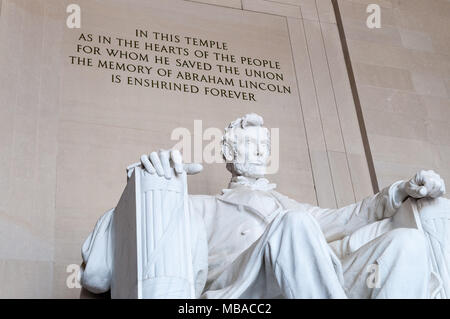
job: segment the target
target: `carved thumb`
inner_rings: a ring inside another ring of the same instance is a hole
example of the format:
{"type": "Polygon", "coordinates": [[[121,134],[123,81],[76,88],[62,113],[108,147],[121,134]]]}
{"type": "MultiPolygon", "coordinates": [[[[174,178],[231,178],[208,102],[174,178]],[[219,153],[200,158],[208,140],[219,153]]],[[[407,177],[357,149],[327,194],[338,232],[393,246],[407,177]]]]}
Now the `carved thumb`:
{"type": "Polygon", "coordinates": [[[409,196],[411,196],[415,198],[420,198],[426,196],[428,192],[426,187],[421,185],[418,185],[416,181],[414,179],[406,184],[406,190],[409,196]]]}
{"type": "Polygon", "coordinates": [[[190,164],[185,164],[183,165],[185,172],[189,175],[194,175],[199,173],[203,170],[203,166],[200,164],[196,163],[192,163],[190,164]]]}

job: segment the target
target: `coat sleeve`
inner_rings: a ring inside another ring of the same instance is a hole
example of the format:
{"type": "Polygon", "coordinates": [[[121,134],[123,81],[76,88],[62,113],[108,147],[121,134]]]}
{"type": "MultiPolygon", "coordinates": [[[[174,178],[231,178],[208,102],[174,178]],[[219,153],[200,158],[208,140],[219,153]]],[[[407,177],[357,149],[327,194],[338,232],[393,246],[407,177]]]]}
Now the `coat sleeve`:
{"type": "Polygon", "coordinates": [[[330,242],[341,239],[351,234],[358,229],[373,222],[393,216],[401,204],[396,201],[394,196],[401,181],[399,181],[384,189],[378,193],[368,197],[357,203],[336,209],[326,209],[306,204],[299,204],[300,209],[311,213],[317,220],[328,242],[330,242]]]}
{"type": "Polygon", "coordinates": [[[195,225],[193,228],[194,232],[192,233],[194,246],[192,247],[193,255],[193,267],[195,279],[195,290],[197,299],[202,294],[206,284],[208,273],[208,237],[205,219],[206,212],[214,210],[215,206],[214,197],[205,195],[189,195],[189,208],[192,213],[193,225],[195,225]]]}
{"type": "Polygon", "coordinates": [[[112,273],[112,261],[113,255],[111,234],[114,209],[111,209],[104,214],[97,222],[94,229],[85,241],[82,247],[82,255],[83,263],[81,269],[81,285],[86,289],[93,293],[97,294],[107,292],[110,288],[112,273]]]}
{"type": "Polygon", "coordinates": [[[205,226],[204,222],[199,211],[194,211],[192,215],[192,224],[195,225],[192,233],[193,241],[192,253],[193,259],[193,263],[195,291],[196,297],[199,298],[202,293],[206,283],[208,271],[208,251],[207,238],[205,226]]]}
{"type": "Polygon", "coordinates": [[[362,227],[371,223],[387,218],[392,217],[401,205],[401,202],[396,202],[395,197],[398,187],[401,181],[399,181],[386,188],[374,195],[368,197],[357,203],[336,209],[323,209],[311,206],[308,210],[318,221],[328,241],[332,241],[341,239],[362,227]]]}

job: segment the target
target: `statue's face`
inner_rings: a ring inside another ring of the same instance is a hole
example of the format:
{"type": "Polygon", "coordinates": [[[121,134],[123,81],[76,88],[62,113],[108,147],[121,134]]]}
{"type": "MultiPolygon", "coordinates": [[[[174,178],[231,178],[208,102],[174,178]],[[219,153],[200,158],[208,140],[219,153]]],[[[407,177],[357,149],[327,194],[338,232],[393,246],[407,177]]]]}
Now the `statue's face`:
{"type": "Polygon", "coordinates": [[[265,175],[270,153],[270,138],[268,128],[251,126],[243,129],[241,128],[236,128],[232,131],[235,136],[234,155],[234,161],[233,159],[234,172],[238,175],[257,178],[265,175]]]}

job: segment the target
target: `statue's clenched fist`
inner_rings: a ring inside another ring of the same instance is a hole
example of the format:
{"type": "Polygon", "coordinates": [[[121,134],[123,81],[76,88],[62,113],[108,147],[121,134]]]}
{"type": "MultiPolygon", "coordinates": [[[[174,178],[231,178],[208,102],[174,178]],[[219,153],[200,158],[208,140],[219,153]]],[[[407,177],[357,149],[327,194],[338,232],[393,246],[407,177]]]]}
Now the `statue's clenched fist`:
{"type": "Polygon", "coordinates": [[[201,164],[183,164],[182,156],[180,152],[175,149],[170,150],[161,150],[158,152],[153,152],[149,155],[142,155],[140,159],[141,163],[143,167],[148,173],[152,174],[156,174],[161,177],[163,176],[168,179],[172,178],[174,169],[176,174],[181,174],[185,172],[190,175],[196,174],[200,172],[203,168],[201,164]]]}
{"type": "Polygon", "coordinates": [[[436,198],[440,197],[445,194],[445,184],[442,178],[436,173],[432,170],[420,170],[415,176],[405,183],[404,190],[408,196],[415,198],[426,198],[424,197],[432,198],[436,198]]]}

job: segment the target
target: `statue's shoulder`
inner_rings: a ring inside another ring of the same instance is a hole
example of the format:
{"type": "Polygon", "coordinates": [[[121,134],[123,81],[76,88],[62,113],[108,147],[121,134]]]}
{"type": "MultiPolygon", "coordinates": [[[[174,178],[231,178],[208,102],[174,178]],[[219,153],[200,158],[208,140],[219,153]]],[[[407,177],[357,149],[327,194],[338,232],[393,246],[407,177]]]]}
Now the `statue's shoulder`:
{"type": "Polygon", "coordinates": [[[310,205],[302,203],[301,203],[293,199],[274,190],[272,190],[271,193],[282,205],[285,209],[304,209],[308,207],[310,205]]]}
{"type": "Polygon", "coordinates": [[[209,205],[207,206],[213,205],[216,201],[216,196],[208,195],[189,195],[189,200],[192,206],[193,205],[195,207],[209,205]]]}
{"type": "Polygon", "coordinates": [[[210,212],[212,212],[216,211],[217,204],[216,196],[206,195],[189,195],[189,203],[190,209],[198,214],[203,217],[210,212]]]}

